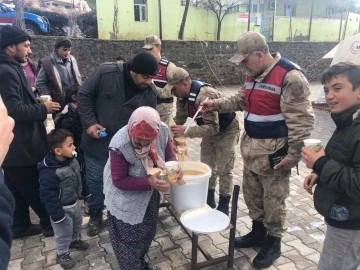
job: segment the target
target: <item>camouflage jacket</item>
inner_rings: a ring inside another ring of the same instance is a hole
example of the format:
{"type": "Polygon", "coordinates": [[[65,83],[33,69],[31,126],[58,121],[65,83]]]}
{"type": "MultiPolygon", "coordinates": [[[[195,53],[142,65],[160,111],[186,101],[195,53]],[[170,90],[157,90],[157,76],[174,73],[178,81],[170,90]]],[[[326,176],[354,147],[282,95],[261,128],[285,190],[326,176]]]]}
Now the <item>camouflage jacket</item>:
{"type": "MultiPolygon", "coordinates": [[[[188,129],[184,135],[191,138],[200,137],[213,136],[218,134],[220,129],[219,122],[219,113],[216,111],[209,111],[211,112],[201,113],[204,123],[204,125],[198,126],[200,125],[192,126],[188,129]]],[[[182,125],[185,123],[188,116],[188,104],[187,99],[183,99],[177,98],[176,109],[176,114],[174,120],[178,125],[182,125]]],[[[196,107],[208,97],[211,99],[217,99],[221,97],[219,93],[213,88],[209,86],[202,86],[200,91],[195,101],[196,107]]]]}
{"type": "MultiPolygon", "coordinates": [[[[303,140],[309,137],[314,127],[314,115],[310,100],[310,91],[308,82],[305,76],[301,71],[295,69],[288,72],[285,76],[282,88],[282,93],[280,103],[281,110],[286,122],[288,129],[288,137],[269,139],[258,139],[250,138],[244,130],[241,141],[241,151],[245,166],[256,173],[263,175],[274,175],[274,171],[270,166],[268,155],[274,153],[288,143],[288,153],[285,159],[295,166],[300,161],[300,151],[303,144],[303,140]]],[[[214,109],[222,112],[238,110],[244,111],[245,106],[245,86],[236,94],[226,98],[219,99],[214,101],[214,109]]],[[[274,63],[259,76],[254,81],[261,82],[274,67],[281,57],[279,53],[276,53],[274,63]]]]}

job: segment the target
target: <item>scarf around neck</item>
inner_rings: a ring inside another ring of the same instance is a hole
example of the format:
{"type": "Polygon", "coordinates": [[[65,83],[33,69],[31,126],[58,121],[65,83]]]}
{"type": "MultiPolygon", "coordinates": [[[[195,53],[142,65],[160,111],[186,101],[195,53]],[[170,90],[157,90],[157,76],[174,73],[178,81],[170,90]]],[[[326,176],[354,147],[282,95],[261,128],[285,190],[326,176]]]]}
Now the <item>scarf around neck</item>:
{"type": "Polygon", "coordinates": [[[161,122],[160,117],[157,111],[151,107],[143,106],[135,110],[131,116],[128,123],[128,133],[129,139],[133,146],[136,157],[140,159],[147,173],[150,174],[152,167],[158,167],[163,168],[165,167],[165,163],[159,156],[156,151],[155,143],[158,136],[160,130],[160,126],[161,122]],[[134,138],[142,140],[151,140],[150,144],[135,148],[134,138]]]}

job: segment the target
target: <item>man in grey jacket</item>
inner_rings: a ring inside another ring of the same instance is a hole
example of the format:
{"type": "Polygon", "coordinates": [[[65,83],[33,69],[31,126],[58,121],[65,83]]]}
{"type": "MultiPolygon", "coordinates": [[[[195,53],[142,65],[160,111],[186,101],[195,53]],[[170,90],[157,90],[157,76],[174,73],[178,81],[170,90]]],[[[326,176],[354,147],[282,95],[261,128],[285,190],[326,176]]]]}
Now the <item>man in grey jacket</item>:
{"type": "Polygon", "coordinates": [[[81,84],[81,77],[76,59],[71,54],[71,50],[72,44],[69,38],[60,36],[55,41],[54,50],[49,57],[42,58],[39,63],[40,69],[36,81],[36,89],[43,95],[51,95],[53,101],[59,102],[63,108],[69,100],[70,101],[67,95],[71,86],[81,84]]]}
{"type": "Polygon", "coordinates": [[[103,63],[97,69],[84,83],[81,87],[78,93],[78,109],[84,131],[82,136],[81,147],[85,155],[87,182],[91,195],[88,201],[90,213],[90,218],[87,229],[87,235],[92,236],[99,234],[102,221],[102,212],[104,205],[103,182],[103,173],[104,167],[108,158],[108,147],[111,139],[115,133],[127,123],[133,111],[141,106],[145,106],[156,107],[156,90],[152,80],[157,73],[158,69],[158,64],[154,56],[147,53],[140,53],[134,57],[130,63],[103,63]]]}

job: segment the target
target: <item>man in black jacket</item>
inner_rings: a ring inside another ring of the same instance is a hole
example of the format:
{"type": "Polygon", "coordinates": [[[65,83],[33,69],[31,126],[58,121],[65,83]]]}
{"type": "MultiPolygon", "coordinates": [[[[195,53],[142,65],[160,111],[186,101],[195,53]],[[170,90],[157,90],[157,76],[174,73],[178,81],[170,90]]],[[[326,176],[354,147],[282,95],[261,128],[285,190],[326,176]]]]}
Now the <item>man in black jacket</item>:
{"type": "Polygon", "coordinates": [[[303,160],[306,164],[307,168],[312,169],[312,173],[304,179],[303,186],[308,193],[313,194],[313,188],[316,184],[313,200],[316,210],[324,217],[327,227],[323,247],[318,265],[318,270],[336,270],[359,269],[360,261],[360,163],[360,66],[350,63],[341,62],[332,66],[322,74],[321,81],[324,85],[325,99],[331,112],[331,117],[336,125],[336,129],[325,148],[316,149],[312,146],[306,146],[302,148],[301,155],[303,160]]]}
{"type": "Polygon", "coordinates": [[[108,158],[108,146],[113,135],[121,128],[126,125],[133,111],[141,106],[145,106],[156,107],[156,92],[152,79],[157,74],[158,68],[158,64],[154,56],[146,53],[140,53],[129,63],[103,63],[84,83],[81,87],[78,94],[78,109],[84,131],[81,142],[81,147],[85,155],[87,182],[91,195],[88,201],[90,213],[90,218],[87,229],[87,235],[92,236],[99,234],[102,221],[102,212],[104,205],[103,182],[103,170],[108,158]]]}
{"type": "MultiPolygon", "coordinates": [[[[11,227],[14,208],[14,200],[10,192],[4,183],[4,178],[2,170],[0,169],[0,234],[0,269],[7,269],[10,257],[11,246],[12,238],[11,227]]],[[[10,144],[13,139],[14,135],[12,131],[14,127],[14,120],[8,116],[7,110],[0,96],[0,161],[0,167],[8,151],[10,144]]]]}
{"type": "Polygon", "coordinates": [[[11,145],[8,153],[2,165],[4,172],[5,182],[15,198],[15,209],[12,229],[14,238],[43,233],[44,235],[48,236],[52,235],[52,231],[49,217],[39,197],[39,189],[37,163],[42,160],[48,150],[46,144],[46,133],[44,124],[47,114],[59,110],[60,106],[58,103],[50,102],[42,104],[37,101],[29,84],[20,64],[24,62],[31,52],[30,45],[31,38],[25,32],[14,26],[4,26],[0,32],[0,93],[10,116],[15,120],[14,139],[11,145]],[[30,219],[29,206],[33,209],[40,219],[40,226],[32,224],[30,219]]]}

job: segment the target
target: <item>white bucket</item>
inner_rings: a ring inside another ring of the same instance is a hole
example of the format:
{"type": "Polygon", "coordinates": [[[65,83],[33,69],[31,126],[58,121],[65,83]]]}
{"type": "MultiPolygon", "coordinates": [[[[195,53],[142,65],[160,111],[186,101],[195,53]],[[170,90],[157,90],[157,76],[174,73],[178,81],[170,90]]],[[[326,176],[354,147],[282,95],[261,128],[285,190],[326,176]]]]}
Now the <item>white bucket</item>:
{"type": "Polygon", "coordinates": [[[185,176],[182,178],[186,181],[186,185],[171,185],[170,191],[171,197],[171,203],[174,208],[178,211],[183,211],[195,208],[203,207],[206,203],[207,199],[208,187],[209,179],[211,175],[211,170],[209,166],[203,163],[195,161],[183,161],[178,163],[183,170],[195,170],[202,171],[205,173],[200,175],[185,176]]]}

